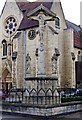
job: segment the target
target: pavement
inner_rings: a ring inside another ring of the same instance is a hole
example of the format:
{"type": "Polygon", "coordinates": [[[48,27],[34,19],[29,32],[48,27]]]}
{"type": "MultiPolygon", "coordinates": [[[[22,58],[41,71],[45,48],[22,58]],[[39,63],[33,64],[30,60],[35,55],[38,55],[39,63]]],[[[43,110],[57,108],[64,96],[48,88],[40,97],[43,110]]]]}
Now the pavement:
{"type": "Polygon", "coordinates": [[[2,118],[2,120],[30,120],[28,118],[24,117],[17,116],[11,115],[3,115],[2,118]]]}
{"type": "Polygon", "coordinates": [[[20,114],[22,115],[18,114],[13,113],[15,114],[3,113],[2,115],[2,119],[0,120],[43,120],[45,119],[41,118],[40,119],[37,117],[26,115],[27,116],[20,114]]]}
{"type": "Polygon", "coordinates": [[[80,113],[76,113],[64,116],[60,117],[62,116],[56,117],[55,118],[53,117],[49,118],[45,117],[46,118],[36,117],[31,116],[33,117],[27,116],[21,116],[13,114],[3,113],[2,115],[2,119],[0,120],[82,120],[82,112],[78,112],[80,113]]]}

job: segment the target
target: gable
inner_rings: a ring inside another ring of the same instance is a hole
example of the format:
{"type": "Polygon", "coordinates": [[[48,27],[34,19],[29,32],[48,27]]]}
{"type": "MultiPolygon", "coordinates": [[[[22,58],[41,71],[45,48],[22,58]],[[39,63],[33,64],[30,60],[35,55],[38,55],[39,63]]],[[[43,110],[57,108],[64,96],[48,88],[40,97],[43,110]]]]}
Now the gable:
{"type": "Polygon", "coordinates": [[[22,11],[23,9],[25,13],[24,14],[24,18],[23,18],[21,23],[19,27],[19,30],[27,29],[35,26],[38,26],[38,22],[36,21],[30,20],[27,18],[27,14],[33,10],[34,9],[41,5],[41,4],[49,10],[53,12],[53,13],[57,13],[56,14],[61,20],[61,28],[64,28],[62,29],[66,28],[66,24],[64,15],[63,10],[61,4],[61,2],[55,2],[54,0],[48,1],[50,0],[43,0],[45,1],[40,2],[42,1],[38,2],[39,1],[35,2],[28,2],[27,4],[23,4],[22,7],[22,11]]]}
{"type": "Polygon", "coordinates": [[[51,9],[52,3],[53,2],[31,2],[33,3],[29,3],[23,6],[25,9],[26,7],[25,11],[24,16],[21,23],[19,27],[19,30],[21,30],[33,27],[38,26],[38,21],[28,19],[27,14],[33,10],[34,9],[41,5],[41,4],[49,10],[51,9]]]}
{"type": "Polygon", "coordinates": [[[15,15],[18,13],[16,12],[20,12],[22,15],[22,13],[19,8],[15,0],[12,0],[12,2],[8,2],[10,1],[8,0],[5,2],[5,4],[2,11],[1,17],[5,17],[4,16],[6,17],[12,14],[15,15]]]}
{"type": "Polygon", "coordinates": [[[61,2],[59,1],[61,0],[54,0],[52,5],[51,10],[52,12],[56,13],[56,15],[60,20],[60,29],[62,29],[67,28],[64,14],[61,2]]]}

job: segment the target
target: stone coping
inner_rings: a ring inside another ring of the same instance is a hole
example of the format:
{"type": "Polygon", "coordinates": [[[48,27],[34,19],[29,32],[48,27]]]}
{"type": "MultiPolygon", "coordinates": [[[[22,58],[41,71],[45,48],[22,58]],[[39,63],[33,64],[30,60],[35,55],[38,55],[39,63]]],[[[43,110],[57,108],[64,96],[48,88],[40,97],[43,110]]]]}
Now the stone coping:
{"type": "Polygon", "coordinates": [[[56,116],[63,115],[76,112],[81,111],[82,111],[82,102],[75,102],[73,103],[68,103],[62,104],[51,106],[39,106],[35,105],[37,106],[24,104],[22,103],[23,104],[19,103],[3,103],[2,105],[2,109],[3,107],[2,111],[7,112],[8,112],[12,113],[10,112],[24,114],[28,115],[43,116],[56,116]]]}
{"type": "Polygon", "coordinates": [[[82,104],[82,101],[78,101],[77,103],[77,101],[73,101],[73,102],[62,103],[53,105],[36,105],[23,103],[14,103],[8,102],[4,102],[1,104],[7,106],[11,106],[20,107],[18,106],[22,107],[26,107],[39,108],[47,109],[48,108],[52,108],[61,107],[73,105],[82,104]]]}

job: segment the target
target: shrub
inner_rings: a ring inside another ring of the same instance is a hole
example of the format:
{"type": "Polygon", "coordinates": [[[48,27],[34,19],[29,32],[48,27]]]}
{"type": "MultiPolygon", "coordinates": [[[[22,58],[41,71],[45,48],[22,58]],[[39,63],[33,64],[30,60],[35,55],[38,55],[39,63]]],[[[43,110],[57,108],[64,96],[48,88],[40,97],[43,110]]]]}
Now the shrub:
{"type": "Polygon", "coordinates": [[[82,101],[82,96],[78,96],[74,97],[62,97],[61,100],[62,103],[67,102],[78,101],[82,101]]]}

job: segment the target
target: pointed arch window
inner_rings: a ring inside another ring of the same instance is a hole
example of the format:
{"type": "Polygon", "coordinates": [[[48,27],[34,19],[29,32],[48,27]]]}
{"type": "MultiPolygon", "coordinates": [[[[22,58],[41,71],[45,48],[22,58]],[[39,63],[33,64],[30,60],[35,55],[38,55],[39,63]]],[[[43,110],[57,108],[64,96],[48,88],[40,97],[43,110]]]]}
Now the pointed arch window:
{"type": "Polygon", "coordinates": [[[78,56],[77,54],[78,61],[82,61],[82,55],[81,51],[78,51],[78,56]]]}
{"type": "Polygon", "coordinates": [[[6,40],[4,40],[2,41],[3,49],[3,56],[7,56],[7,44],[6,40]]]}
{"type": "Polygon", "coordinates": [[[57,17],[56,16],[55,22],[55,26],[56,28],[60,28],[60,19],[57,17]]]}

